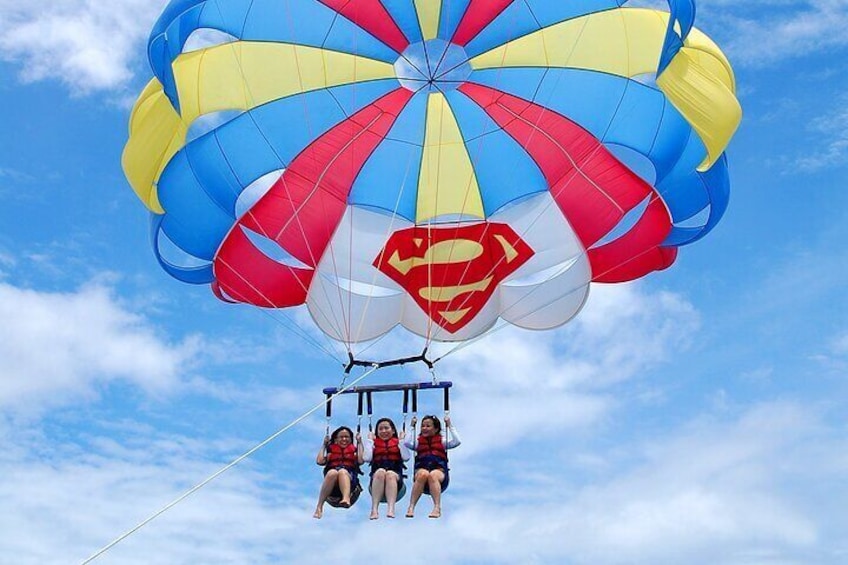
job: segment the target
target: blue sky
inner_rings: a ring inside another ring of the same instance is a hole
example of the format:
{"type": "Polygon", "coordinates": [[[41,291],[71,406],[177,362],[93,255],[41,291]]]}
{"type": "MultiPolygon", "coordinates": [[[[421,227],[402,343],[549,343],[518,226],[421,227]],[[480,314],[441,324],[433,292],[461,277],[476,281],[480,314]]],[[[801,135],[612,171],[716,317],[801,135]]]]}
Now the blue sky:
{"type": "MultiPolygon", "coordinates": [[[[848,0],[701,0],[696,25],[722,45],[734,66],[745,119],[728,151],[732,178],[731,206],[716,231],[683,251],[674,267],[633,284],[593,287],[588,305],[573,323],[553,332],[500,331],[444,360],[437,374],[456,383],[451,412],[465,442],[452,455],[452,481],[441,520],[368,520],[364,506],[311,519],[321,473],[312,462],[324,431],[319,413],[108,552],[98,562],[120,564],[378,562],[399,557],[412,563],[842,563],[848,558],[848,411],[845,407],[848,369],[848,193],[843,182],[848,169],[848,0]]],[[[0,0],[0,321],[0,551],[15,564],[77,563],[321,400],[321,387],[339,384],[339,365],[286,330],[289,319],[217,302],[206,288],[182,285],[162,273],[149,249],[146,212],[125,181],[120,166],[130,104],[150,75],[143,56],[146,36],[165,0],[58,0],[23,3],[0,0]]],[[[427,378],[418,368],[381,374],[384,381],[427,378]]],[[[377,411],[399,419],[399,401],[377,398],[377,411]]],[[[354,404],[339,402],[337,422],[354,423],[354,404]]],[[[388,344],[401,351],[402,338],[388,344]]]]}

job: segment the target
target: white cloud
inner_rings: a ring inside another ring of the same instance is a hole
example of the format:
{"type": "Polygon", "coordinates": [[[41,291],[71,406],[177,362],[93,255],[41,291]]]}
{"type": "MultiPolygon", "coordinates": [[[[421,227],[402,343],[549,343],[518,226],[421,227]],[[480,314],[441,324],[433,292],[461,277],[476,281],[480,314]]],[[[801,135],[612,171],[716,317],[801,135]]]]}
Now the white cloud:
{"type": "MultiPolygon", "coordinates": [[[[825,425],[823,415],[792,403],[758,404],[735,417],[695,417],[677,430],[669,430],[626,445],[615,444],[594,449],[595,456],[616,463],[603,473],[578,475],[568,471],[573,455],[552,444],[547,452],[523,457],[524,464],[512,469],[496,457],[480,459],[477,466],[455,463],[443,520],[366,520],[367,495],[349,512],[329,510],[320,522],[310,518],[320,473],[310,461],[311,451],[280,465],[249,461],[213,482],[116,546],[95,563],[211,563],[306,563],[384,561],[387,539],[403,540],[389,548],[410,563],[657,563],[780,563],[839,562],[845,555],[844,473],[848,470],[843,428],[825,425]],[[326,544],[340,536],[345,542],[326,544]]],[[[94,437],[88,445],[65,443],[43,448],[46,439],[30,429],[3,434],[7,447],[0,455],[0,491],[6,510],[0,517],[0,543],[21,565],[79,562],[219,468],[225,451],[197,440],[136,430],[114,439],[94,437]]]]}
{"type": "Polygon", "coordinates": [[[0,247],[0,281],[7,276],[6,269],[12,269],[16,264],[16,260],[14,256],[2,247],[0,247]]]}
{"type": "Polygon", "coordinates": [[[762,404],[726,421],[715,417],[693,419],[678,431],[666,431],[629,446],[615,443],[609,451],[595,454],[611,461],[610,471],[589,474],[583,483],[569,471],[574,454],[557,449],[560,443],[551,440],[548,451],[524,457],[525,464],[514,475],[492,461],[478,468],[479,475],[462,476],[462,469],[454,471],[454,482],[478,483],[470,495],[447,500],[450,529],[457,532],[435,550],[441,560],[461,562],[466,548],[484,562],[521,563],[767,563],[770,556],[779,562],[809,562],[811,557],[824,556],[826,562],[835,562],[840,538],[824,539],[826,531],[835,524],[838,537],[848,524],[838,516],[840,504],[827,502],[831,496],[844,501],[844,487],[832,492],[848,463],[844,455],[833,461],[832,454],[844,450],[844,441],[838,429],[822,431],[818,415],[796,404],[762,404]],[[824,492],[807,487],[818,480],[828,485],[824,492]],[[537,480],[536,473],[547,476],[537,480]]]}
{"type": "Polygon", "coordinates": [[[95,0],[54,0],[50,2],[20,2],[16,0],[0,0],[0,24],[4,31],[0,38],[0,58],[20,64],[20,78],[27,82],[54,79],[60,80],[76,92],[85,93],[101,90],[121,90],[132,77],[132,65],[142,59],[144,53],[143,42],[166,0],[113,0],[106,2],[95,0]]]}
{"type": "MultiPolygon", "coordinates": [[[[454,413],[465,443],[452,454],[452,484],[444,501],[445,517],[439,522],[425,519],[430,501],[422,500],[419,519],[369,522],[364,511],[368,495],[350,512],[330,511],[320,523],[310,517],[321,473],[311,461],[321,433],[314,418],[174,508],[102,556],[102,563],[299,563],[381,561],[385,556],[385,539],[403,539],[403,560],[412,563],[450,562],[455,563],[746,563],[839,561],[848,524],[841,510],[847,494],[842,478],[848,470],[845,428],[814,408],[789,402],[754,405],[735,414],[725,406],[711,414],[663,418],[663,427],[654,429],[615,400],[644,373],[687,345],[690,334],[698,329],[698,315],[682,298],[666,293],[651,294],[637,284],[598,287],[578,321],[556,332],[539,333],[505,330],[456,355],[440,376],[456,381],[454,413]],[[325,544],[339,536],[344,544],[325,544]]],[[[15,427],[1,420],[0,493],[8,510],[0,518],[0,542],[22,565],[78,562],[142,520],[253,444],[228,437],[187,438],[130,422],[111,424],[96,423],[84,431],[65,427],[59,441],[46,430],[15,427]]],[[[144,323],[116,307],[103,289],[83,290],[70,296],[93,311],[112,310],[111,323],[88,323],[89,327],[136,328],[144,323]]],[[[5,297],[24,304],[34,299],[24,291],[0,286],[5,297]]],[[[35,294],[36,303],[69,302],[68,296],[35,294]]],[[[287,413],[309,401],[284,398],[281,407],[287,413]]]]}
{"type": "Polygon", "coordinates": [[[845,357],[848,357],[848,331],[838,336],[833,340],[832,349],[834,354],[845,357]]]}
{"type": "Polygon", "coordinates": [[[8,168],[0,167],[0,179],[8,179],[14,181],[25,181],[30,182],[36,180],[32,176],[13,169],[8,168]]]}
{"type": "Polygon", "coordinates": [[[819,363],[826,370],[826,374],[830,374],[842,380],[848,367],[848,332],[842,332],[830,339],[823,350],[812,356],[812,359],[819,363]]]}
{"type": "Polygon", "coordinates": [[[815,171],[838,166],[848,163],[848,121],[848,111],[844,108],[848,97],[842,96],[836,102],[835,108],[825,115],[820,116],[810,122],[809,129],[818,136],[820,147],[815,153],[797,159],[796,164],[803,171],[815,171]]]}
{"type": "Polygon", "coordinates": [[[665,292],[648,294],[640,284],[594,285],[587,305],[577,318],[561,329],[549,332],[528,332],[511,328],[498,332],[449,358],[440,372],[440,377],[457,383],[460,411],[456,421],[471,446],[461,457],[470,457],[479,450],[501,449],[523,438],[538,436],[539,430],[550,426],[560,430],[578,429],[602,422],[617,403],[610,391],[616,386],[667,360],[670,355],[686,348],[699,325],[699,316],[692,306],[679,296],[665,292]],[[494,439],[491,430],[499,430],[494,439]]]}
{"type": "Polygon", "coordinates": [[[199,346],[194,338],[179,344],[166,344],[143,318],[124,309],[104,286],[87,286],[75,292],[61,293],[40,292],[0,283],[0,372],[0,409],[25,412],[46,406],[65,405],[85,397],[95,396],[99,387],[115,381],[126,381],[149,392],[164,391],[178,383],[181,373],[199,346]]]}
{"type": "Polygon", "coordinates": [[[840,31],[848,25],[848,4],[843,0],[752,0],[742,3],[732,0],[715,0],[698,5],[700,9],[696,24],[721,39],[720,44],[734,65],[758,67],[813,54],[830,52],[848,45],[848,36],[840,31]]]}

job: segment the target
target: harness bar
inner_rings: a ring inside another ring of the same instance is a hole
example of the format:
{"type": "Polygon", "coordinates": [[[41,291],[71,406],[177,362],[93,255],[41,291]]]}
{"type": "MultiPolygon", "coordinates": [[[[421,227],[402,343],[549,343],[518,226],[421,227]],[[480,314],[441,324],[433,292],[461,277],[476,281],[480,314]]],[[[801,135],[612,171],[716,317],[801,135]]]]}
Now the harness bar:
{"type": "Polygon", "coordinates": [[[427,349],[426,347],[420,355],[378,362],[374,361],[368,361],[355,359],[352,353],[348,352],[349,361],[344,370],[345,374],[349,374],[354,367],[358,366],[372,368],[381,368],[393,366],[404,365],[408,363],[423,362],[432,371],[437,360],[430,361],[427,357],[427,349]]]}
{"type": "Polygon", "coordinates": [[[417,390],[430,389],[448,389],[452,387],[452,381],[441,381],[436,383],[430,382],[404,383],[402,384],[386,384],[355,386],[340,390],[336,387],[323,388],[323,393],[329,396],[339,394],[362,393],[417,390]]]}

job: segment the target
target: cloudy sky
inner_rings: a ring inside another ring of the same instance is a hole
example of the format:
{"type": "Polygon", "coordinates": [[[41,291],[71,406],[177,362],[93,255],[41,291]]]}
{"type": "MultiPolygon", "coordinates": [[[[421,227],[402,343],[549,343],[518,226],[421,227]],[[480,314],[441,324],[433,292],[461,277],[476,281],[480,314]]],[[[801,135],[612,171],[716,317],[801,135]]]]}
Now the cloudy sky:
{"type": "MultiPolygon", "coordinates": [[[[381,562],[398,557],[412,563],[842,563],[848,561],[848,298],[848,189],[848,0],[700,0],[697,25],[723,47],[734,66],[745,119],[728,151],[732,178],[731,208],[714,233],[682,252],[675,267],[630,285],[593,287],[588,306],[571,325],[543,334],[506,329],[454,354],[438,366],[438,376],[456,383],[451,412],[464,440],[452,456],[452,480],[441,521],[421,519],[369,522],[364,504],[311,519],[321,471],[313,463],[325,422],[318,413],[119,544],[96,562],[125,564],[381,562]]],[[[338,362],[303,341],[290,324],[306,321],[301,312],[286,317],[219,303],[206,288],[182,285],[162,273],[149,249],[146,212],[125,181],[120,166],[130,105],[150,76],[144,56],[146,36],[166,0],[52,0],[41,2],[0,1],[0,446],[0,561],[18,564],[77,563],[86,558],[248,449],[321,402],[321,388],[339,384],[338,362]]],[[[416,368],[381,375],[386,381],[428,378],[416,368]]],[[[355,422],[355,406],[340,401],[335,412],[343,423],[355,422]]],[[[399,406],[378,399],[377,410],[398,418],[399,406]]]]}

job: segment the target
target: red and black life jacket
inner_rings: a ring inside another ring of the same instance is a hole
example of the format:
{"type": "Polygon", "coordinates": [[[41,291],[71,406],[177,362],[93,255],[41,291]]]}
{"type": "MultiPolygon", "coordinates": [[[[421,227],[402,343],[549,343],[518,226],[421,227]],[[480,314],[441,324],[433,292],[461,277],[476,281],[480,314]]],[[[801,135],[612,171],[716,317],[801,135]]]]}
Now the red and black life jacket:
{"type": "Polygon", "coordinates": [[[416,461],[428,459],[436,459],[447,462],[447,454],[441,434],[437,434],[427,437],[419,434],[417,445],[416,461]]]}
{"type": "Polygon", "coordinates": [[[338,444],[332,443],[327,447],[326,468],[332,468],[343,467],[351,469],[358,469],[357,456],[357,448],[354,444],[350,444],[345,447],[343,447],[338,444]]]}
{"type": "Polygon", "coordinates": [[[399,439],[395,437],[384,440],[378,437],[374,439],[374,445],[372,459],[373,463],[389,462],[396,463],[401,463],[402,459],[399,444],[399,439]]]}

